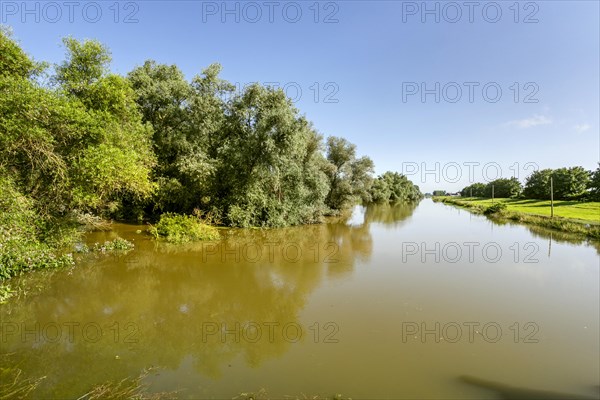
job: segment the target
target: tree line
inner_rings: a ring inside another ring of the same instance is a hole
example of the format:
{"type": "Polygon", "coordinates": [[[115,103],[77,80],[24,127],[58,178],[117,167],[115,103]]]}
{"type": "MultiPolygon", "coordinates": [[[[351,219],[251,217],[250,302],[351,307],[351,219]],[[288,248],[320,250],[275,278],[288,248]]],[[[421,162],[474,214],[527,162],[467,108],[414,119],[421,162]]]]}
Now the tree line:
{"type": "Polygon", "coordinates": [[[596,171],[589,171],[580,166],[565,168],[539,170],[534,172],[527,178],[524,186],[516,177],[497,179],[486,184],[482,183],[474,183],[462,189],[460,193],[462,197],[473,197],[492,198],[492,193],[495,198],[520,198],[546,200],[551,199],[551,187],[554,200],[565,200],[600,201],[600,163],[596,171]]]}
{"type": "Polygon", "coordinates": [[[64,61],[52,68],[46,63],[35,61],[26,54],[5,28],[0,33],[0,228],[0,262],[6,263],[7,248],[14,246],[13,256],[26,247],[45,254],[58,245],[56,237],[66,237],[63,223],[76,215],[91,215],[124,220],[156,218],[163,213],[210,214],[212,220],[228,226],[278,227],[319,222],[323,216],[336,214],[356,203],[414,201],[421,197],[420,190],[401,174],[389,172],[375,179],[373,160],[357,154],[356,146],[343,138],[331,136],[325,139],[299,111],[281,89],[254,84],[239,92],[235,86],[219,77],[221,66],[214,63],[188,82],[177,66],[147,61],[124,76],[110,72],[111,54],[105,46],[94,40],[63,39],[66,55],[64,61]]]}

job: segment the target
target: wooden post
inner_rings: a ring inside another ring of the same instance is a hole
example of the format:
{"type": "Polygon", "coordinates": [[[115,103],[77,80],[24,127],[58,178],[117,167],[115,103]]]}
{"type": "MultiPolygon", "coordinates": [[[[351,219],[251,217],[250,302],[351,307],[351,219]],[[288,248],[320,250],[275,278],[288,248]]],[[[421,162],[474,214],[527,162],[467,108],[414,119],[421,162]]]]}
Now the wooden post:
{"type": "Polygon", "coordinates": [[[553,197],[553,179],[554,178],[550,177],[550,186],[551,208],[551,218],[553,218],[554,214],[553,197]]]}

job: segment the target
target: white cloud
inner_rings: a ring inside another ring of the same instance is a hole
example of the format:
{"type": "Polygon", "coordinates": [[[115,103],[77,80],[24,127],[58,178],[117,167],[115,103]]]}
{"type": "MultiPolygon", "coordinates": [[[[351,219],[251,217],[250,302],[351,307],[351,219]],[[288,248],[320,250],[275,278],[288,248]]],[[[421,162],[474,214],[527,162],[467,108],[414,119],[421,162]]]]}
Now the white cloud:
{"type": "Polygon", "coordinates": [[[511,121],[506,124],[510,126],[515,126],[521,129],[525,129],[537,126],[543,125],[547,125],[552,123],[551,119],[543,115],[537,115],[537,114],[529,118],[518,120],[511,121]]]}
{"type": "Polygon", "coordinates": [[[588,124],[579,124],[574,126],[575,131],[579,133],[582,133],[589,130],[592,127],[588,124]]]}

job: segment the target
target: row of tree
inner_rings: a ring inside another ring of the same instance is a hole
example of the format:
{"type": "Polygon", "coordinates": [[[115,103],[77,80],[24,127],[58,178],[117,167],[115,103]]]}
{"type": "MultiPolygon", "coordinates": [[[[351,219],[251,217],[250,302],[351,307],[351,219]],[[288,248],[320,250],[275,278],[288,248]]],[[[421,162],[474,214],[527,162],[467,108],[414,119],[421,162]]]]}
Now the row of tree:
{"type": "Polygon", "coordinates": [[[31,60],[6,31],[0,31],[0,178],[2,194],[16,193],[26,199],[25,204],[40,216],[55,218],[65,217],[74,210],[123,219],[151,217],[166,212],[191,213],[195,210],[210,212],[215,219],[231,226],[283,226],[318,222],[323,215],[335,213],[358,202],[418,201],[422,194],[405,176],[390,172],[374,179],[374,163],[370,158],[357,156],[355,145],[340,137],[323,138],[306,118],[302,116],[282,90],[255,84],[238,93],[234,85],[219,78],[221,67],[214,63],[189,82],[177,67],[147,61],[125,77],[109,72],[109,50],[97,41],[65,38],[66,59],[51,72],[47,65],[31,60]]]}
{"type": "Polygon", "coordinates": [[[520,197],[530,199],[537,199],[546,200],[551,198],[551,188],[555,200],[587,200],[600,201],[600,165],[595,171],[589,171],[579,166],[569,168],[549,169],[535,171],[527,178],[524,187],[516,177],[508,179],[498,179],[486,184],[480,183],[474,183],[462,189],[460,193],[462,197],[478,197],[489,198],[493,196],[499,198],[515,198],[520,197]]]}

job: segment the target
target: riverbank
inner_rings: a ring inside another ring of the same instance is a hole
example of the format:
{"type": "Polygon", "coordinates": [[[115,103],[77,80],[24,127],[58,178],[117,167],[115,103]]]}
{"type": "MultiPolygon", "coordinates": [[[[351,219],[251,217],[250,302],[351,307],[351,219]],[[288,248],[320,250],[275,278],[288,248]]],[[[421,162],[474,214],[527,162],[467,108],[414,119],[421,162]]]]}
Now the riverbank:
{"type": "Polygon", "coordinates": [[[523,199],[499,199],[465,198],[445,196],[433,197],[433,202],[441,202],[461,207],[478,214],[485,214],[489,217],[496,220],[507,220],[585,236],[594,239],[600,239],[600,202],[554,201],[554,217],[551,218],[550,201],[523,199]]]}

